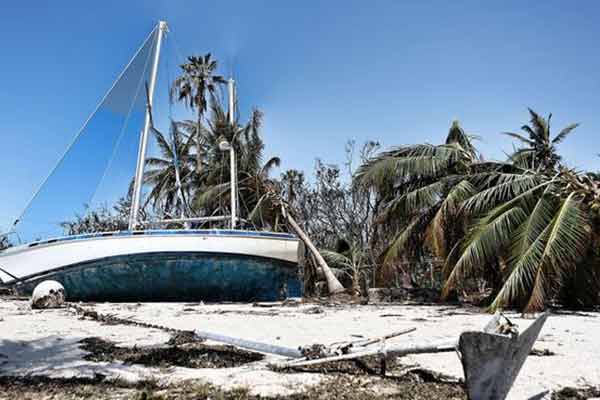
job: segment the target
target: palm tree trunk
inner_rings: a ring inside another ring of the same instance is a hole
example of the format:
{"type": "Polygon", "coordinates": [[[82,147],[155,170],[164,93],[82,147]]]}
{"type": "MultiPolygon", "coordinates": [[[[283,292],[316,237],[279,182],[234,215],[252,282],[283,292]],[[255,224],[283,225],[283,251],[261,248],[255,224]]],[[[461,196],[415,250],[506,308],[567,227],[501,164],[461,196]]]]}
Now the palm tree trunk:
{"type": "Polygon", "coordinates": [[[201,167],[202,156],[201,151],[200,135],[201,119],[202,115],[199,111],[196,130],[196,147],[197,145],[196,154],[196,162],[197,160],[196,171],[198,176],[200,175],[201,167]]]}
{"type": "Polygon", "coordinates": [[[285,209],[282,204],[282,213],[287,220],[291,228],[306,245],[309,249],[322,269],[324,273],[327,283],[329,294],[333,295],[341,293],[345,291],[344,287],[340,283],[331,270],[328,265],[310,239],[302,230],[297,223],[285,209]]]}

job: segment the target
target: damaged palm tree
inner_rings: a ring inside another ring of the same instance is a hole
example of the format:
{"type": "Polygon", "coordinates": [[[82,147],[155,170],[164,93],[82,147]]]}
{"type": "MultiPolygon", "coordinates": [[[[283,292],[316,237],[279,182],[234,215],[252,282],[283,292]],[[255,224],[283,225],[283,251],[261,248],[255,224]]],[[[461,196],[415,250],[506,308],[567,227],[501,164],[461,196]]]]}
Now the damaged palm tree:
{"type": "Polygon", "coordinates": [[[329,294],[333,295],[345,292],[344,288],[329,267],[327,263],[318,250],[307,235],[305,234],[297,223],[286,209],[285,205],[281,202],[281,208],[282,214],[288,223],[290,227],[306,245],[313,255],[318,264],[322,269],[326,279],[328,288],[329,294]]]}
{"type": "Polygon", "coordinates": [[[314,244],[292,216],[288,205],[281,197],[278,193],[276,188],[272,185],[265,185],[265,194],[259,200],[256,207],[250,214],[251,221],[255,215],[262,215],[268,212],[273,213],[279,211],[281,216],[285,221],[291,230],[299,237],[309,250],[317,263],[322,270],[326,279],[329,295],[335,295],[340,294],[346,291],[314,244]]]}

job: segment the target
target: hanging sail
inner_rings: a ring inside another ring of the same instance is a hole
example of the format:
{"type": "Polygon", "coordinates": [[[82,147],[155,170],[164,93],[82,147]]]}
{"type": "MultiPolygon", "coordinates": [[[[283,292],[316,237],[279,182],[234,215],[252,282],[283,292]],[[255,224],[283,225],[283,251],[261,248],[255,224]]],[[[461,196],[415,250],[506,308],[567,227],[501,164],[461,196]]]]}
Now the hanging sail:
{"type": "MultiPolygon", "coordinates": [[[[138,152],[140,133],[144,125],[147,100],[147,87],[157,46],[159,28],[157,26],[148,36],[118,77],[74,138],[67,150],[35,194],[20,217],[15,221],[13,242],[26,242],[43,238],[59,236],[64,234],[62,222],[72,220],[76,215],[83,215],[89,207],[98,207],[104,205],[109,208],[121,198],[126,199],[136,168],[136,156],[138,152]]],[[[56,133],[48,132],[50,136],[56,133]]]]}

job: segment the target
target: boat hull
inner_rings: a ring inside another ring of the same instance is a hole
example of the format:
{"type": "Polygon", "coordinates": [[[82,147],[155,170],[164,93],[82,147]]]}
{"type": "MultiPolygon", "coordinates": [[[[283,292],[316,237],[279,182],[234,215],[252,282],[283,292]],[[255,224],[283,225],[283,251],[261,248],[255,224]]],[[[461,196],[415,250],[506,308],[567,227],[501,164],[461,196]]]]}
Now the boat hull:
{"type": "Polygon", "coordinates": [[[23,294],[29,294],[38,283],[44,280],[55,280],[64,285],[68,301],[82,301],[270,301],[302,295],[302,285],[297,263],[298,240],[292,236],[257,232],[229,231],[188,231],[174,232],[154,231],[156,232],[102,234],[49,240],[15,248],[0,254],[0,265],[4,271],[3,279],[23,294]]]}
{"type": "Polygon", "coordinates": [[[298,297],[302,295],[302,285],[295,265],[284,261],[243,255],[200,253],[149,253],[106,258],[66,267],[27,280],[15,286],[20,293],[28,295],[39,282],[50,279],[60,282],[65,288],[68,301],[103,301],[126,302],[151,301],[203,301],[207,302],[230,301],[246,302],[251,301],[273,301],[290,297],[298,297]]]}

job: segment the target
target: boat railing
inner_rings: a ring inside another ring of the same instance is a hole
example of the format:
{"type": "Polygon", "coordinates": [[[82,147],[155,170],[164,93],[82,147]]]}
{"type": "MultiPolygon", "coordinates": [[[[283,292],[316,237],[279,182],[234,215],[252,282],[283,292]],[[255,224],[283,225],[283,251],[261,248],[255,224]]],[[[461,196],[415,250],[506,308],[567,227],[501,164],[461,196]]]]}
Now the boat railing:
{"type": "Polygon", "coordinates": [[[155,230],[118,231],[92,233],[59,237],[34,242],[24,245],[28,248],[60,242],[83,240],[105,237],[134,236],[141,235],[145,236],[162,235],[200,235],[221,236],[260,237],[282,239],[295,239],[294,235],[283,233],[222,229],[159,229],[155,230]]]}

